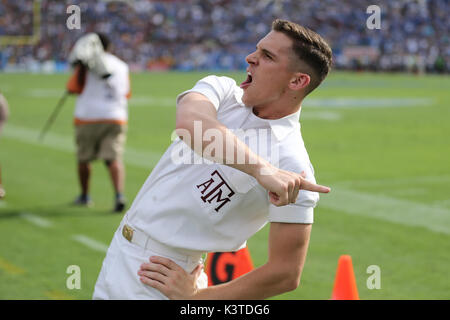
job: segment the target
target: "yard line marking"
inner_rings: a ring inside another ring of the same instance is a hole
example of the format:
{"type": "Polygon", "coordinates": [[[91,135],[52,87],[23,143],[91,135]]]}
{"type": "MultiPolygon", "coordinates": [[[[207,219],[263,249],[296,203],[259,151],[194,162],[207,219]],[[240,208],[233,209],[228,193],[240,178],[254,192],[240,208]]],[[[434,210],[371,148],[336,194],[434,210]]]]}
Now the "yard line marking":
{"type": "Polygon", "coordinates": [[[135,97],[131,97],[129,104],[130,107],[176,107],[176,99],[173,97],[159,97],[141,96],[137,96],[135,97]]]}
{"type": "Polygon", "coordinates": [[[407,184],[423,182],[427,182],[431,183],[436,182],[441,182],[448,181],[450,185],[450,175],[442,174],[444,175],[428,176],[422,176],[402,177],[384,178],[380,179],[360,180],[355,180],[339,181],[338,184],[344,186],[352,186],[356,185],[367,186],[376,186],[380,185],[383,186],[387,184],[391,185],[394,184],[407,184]]]}
{"type": "Polygon", "coordinates": [[[35,98],[50,98],[59,97],[62,95],[62,91],[61,89],[49,88],[47,89],[31,89],[25,92],[27,96],[35,98]]]}
{"type": "Polygon", "coordinates": [[[61,291],[55,290],[51,290],[53,291],[48,291],[44,292],[44,295],[49,298],[53,300],[75,300],[75,297],[72,296],[65,293],[61,291]]]}
{"type": "MultiPolygon", "coordinates": [[[[399,108],[406,107],[429,106],[435,102],[435,99],[428,97],[415,97],[417,98],[405,97],[382,98],[376,97],[370,98],[346,97],[342,97],[338,98],[306,98],[304,104],[306,108],[313,107],[345,109],[364,108],[399,108]]],[[[176,107],[176,100],[171,97],[160,97],[138,96],[136,97],[132,97],[129,102],[129,106],[133,108],[138,107],[176,107]]]]}
{"type": "Polygon", "coordinates": [[[39,146],[43,146],[51,148],[62,151],[71,152],[75,151],[74,143],[73,139],[63,136],[57,135],[53,133],[48,133],[45,138],[43,142],[38,141],[39,132],[36,130],[14,125],[7,123],[3,131],[4,138],[10,138],[34,145],[39,146]]]}
{"type": "Polygon", "coordinates": [[[91,249],[102,252],[106,252],[108,248],[108,246],[103,243],[100,242],[84,235],[74,235],[73,234],[72,239],[90,248],[91,249]]]}
{"type": "Polygon", "coordinates": [[[340,113],[336,112],[313,112],[307,111],[302,113],[301,118],[301,119],[305,119],[310,120],[308,119],[319,120],[337,121],[342,118],[340,113]]]}
{"type": "Polygon", "coordinates": [[[426,188],[421,188],[407,187],[403,187],[396,190],[395,191],[395,196],[418,196],[426,194],[428,191],[428,189],[426,188]]]}
{"type": "Polygon", "coordinates": [[[153,152],[151,151],[147,152],[143,152],[139,150],[129,147],[125,147],[124,159],[127,164],[142,168],[146,168],[147,169],[155,166],[163,155],[163,153],[153,152]]]}
{"type": "Polygon", "coordinates": [[[443,200],[438,200],[434,202],[434,205],[443,206],[449,207],[450,205],[450,199],[447,199],[443,200]]]}
{"type": "Polygon", "coordinates": [[[408,226],[423,227],[435,232],[450,234],[450,210],[442,207],[430,204],[425,204],[386,196],[377,194],[377,195],[356,191],[339,187],[334,187],[330,193],[321,197],[319,202],[319,206],[345,212],[351,214],[379,219],[408,226]]]}
{"type": "Polygon", "coordinates": [[[348,109],[361,108],[394,108],[405,107],[428,106],[432,105],[435,100],[429,97],[411,98],[400,97],[390,98],[377,98],[379,97],[369,98],[342,97],[340,98],[317,98],[305,99],[304,104],[306,108],[310,107],[333,108],[343,108],[348,109]]]}
{"type": "Polygon", "coordinates": [[[8,261],[0,257],[0,269],[11,275],[20,275],[25,273],[25,270],[21,268],[14,265],[8,261]]]}
{"type": "MultiPolygon", "coordinates": [[[[128,103],[129,107],[176,107],[176,97],[157,97],[151,96],[141,95],[139,96],[132,96],[128,103]]],[[[32,89],[28,90],[25,94],[30,97],[38,99],[45,98],[43,99],[54,98],[58,98],[62,95],[62,91],[59,89],[50,88],[48,89],[32,89]]]]}
{"type": "MultiPolygon", "coordinates": [[[[53,133],[48,133],[43,142],[38,141],[39,132],[36,130],[14,125],[7,123],[3,131],[4,137],[21,141],[22,142],[41,147],[47,147],[55,150],[73,153],[75,152],[74,140],[70,137],[53,133]]],[[[127,146],[125,149],[124,159],[127,164],[138,167],[148,169],[156,165],[163,153],[149,151],[145,152],[127,146]]]]}
{"type": "Polygon", "coordinates": [[[49,228],[53,226],[53,223],[50,221],[33,214],[25,212],[21,213],[20,212],[20,217],[29,222],[39,227],[45,228],[49,228]]]}
{"type": "MultiPolygon", "coordinates": [[[[338,98],[311,98],[305,99],[304,105],[307,107],[336,108],[353,108],[400,108],[405,107],[428,106],[434,104],[435,99],[428,97],[417,97],[413,98],[409,97],[394,97],[390,98],[368,97],[340,97],[338,98]]],[[[176,100],[171,97],[159,97],[141,96],[131,97],[129,103],[130,107],[176,107],[176,100]]]]}

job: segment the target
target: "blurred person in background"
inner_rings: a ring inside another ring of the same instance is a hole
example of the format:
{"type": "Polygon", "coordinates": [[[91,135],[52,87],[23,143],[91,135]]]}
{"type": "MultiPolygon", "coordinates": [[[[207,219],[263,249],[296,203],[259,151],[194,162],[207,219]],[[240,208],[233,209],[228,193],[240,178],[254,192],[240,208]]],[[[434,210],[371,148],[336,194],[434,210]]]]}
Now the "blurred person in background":
{"type": "MultiPolygon", "coordinates": [[[[3,127],[4,123],[5,123],[8,117],[9,113],[8,103],[5,97],[0,93],[0,134],[1,134],[3,127]]],[[[2,185],[1,169],[1,165],[0,167],[0,199],[4,198],[4,197],[6,193],[2,185]]]]}
{"type": "Polygon", "coordinates": [[[103,160],[108,169],[115,192],[114,212],[121,212],[125,209],[124,184],[125,171],[122,159],[126,138],[128,115],[128,100],[131,94],[130,88],[129,69],[127,64],[112,54],[108,52],[110,42],[106,35],[99,33],[91,33],[84,36],[77,41],[69,57],[69,61],[74,67],[74,72],[67,85],[68,93],[78,94],[74,115],[74,119],[77,150],[78,174],[81,192],[74,202],[75,205],[89,206],[93,204],[89,193],[89,184],[91,172],[91,161],[98,159],[103,160]]]}

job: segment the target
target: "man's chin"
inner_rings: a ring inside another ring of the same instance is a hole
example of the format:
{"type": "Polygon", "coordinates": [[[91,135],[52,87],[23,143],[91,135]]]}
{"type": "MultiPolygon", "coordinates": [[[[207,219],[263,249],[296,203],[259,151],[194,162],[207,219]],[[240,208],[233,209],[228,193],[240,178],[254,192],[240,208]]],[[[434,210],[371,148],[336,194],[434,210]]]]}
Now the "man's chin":
{"type": "Polygon", "coordinates": [[[245,91],[244,92],[244,93],[241,100],[242,100],[242,101],[245,105],[246,106],[251,106],[252,104],[251,99],[249,99],[249,98],[245,91]]]}

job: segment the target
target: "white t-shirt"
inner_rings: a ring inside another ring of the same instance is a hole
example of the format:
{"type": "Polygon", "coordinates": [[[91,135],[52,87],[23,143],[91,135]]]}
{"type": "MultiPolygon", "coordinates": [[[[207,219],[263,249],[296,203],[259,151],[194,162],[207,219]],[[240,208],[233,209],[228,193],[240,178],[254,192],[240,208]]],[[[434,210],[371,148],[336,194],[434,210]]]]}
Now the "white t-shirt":
{"type": "MultiPolygon", "coordinates": [[[[260,186],[253,177],[228,166],[207,161],[211,164],[192,164],[180,163],[180,150],[188,151],[190,156],[182,159],[195,159],[193,151],[182,141],[178,138],[169,147],[145,182],[124,218],[131,226],[142,231],[152,238],[169,246],[197,251],[220,252],[235,251],[245,246],[248,239],[268,222],[305,223],[313,223],[313,210],[319,198],[318,193],[301,190],[297,202],[288,206],[276,207],[270,203],[267,190],[260,186]]],[[[265,152],[274,157],[270,161],[280,168],[300,173],[305,170],[307,180],[315,182],[314,172],[302,139],[299,121],[300,111],[277,120],[265,120],[254,115],[251,108],[244,105],[241,99],[243,92],[230,77],[208,76],[197,83],[193,89],[184,92],[178,96],[177,100],[188,92],[197,92],[206,96],[216,108],[218,120],[230,129],[258,130],[263,133],[260,143],[266,140],[271,141],[273,153],[265,152]],[[263,135],[268,132],[267,139],[263,135]]],[[[251,139],[246,139],[251,150],[263,156],[265,148],[256,143],[256,151],[252,146],[251,139]]]]}
{"type": "Polygon", "coordinates": [[[82,92],[77,99],[75,111],[74,115],[76,120],[89,122],[93,121],[112,120],[118,120],[126,122],[128,118],[128,114],[127,105],[128,107],[127,96],[130,92],[129,71],[127,64],[112,54],[106,53],[105,55],[106,63],[114,70],[111,76],[106,79],[102,79],[94,73],[88,71],[84,88],[82,92]]]}

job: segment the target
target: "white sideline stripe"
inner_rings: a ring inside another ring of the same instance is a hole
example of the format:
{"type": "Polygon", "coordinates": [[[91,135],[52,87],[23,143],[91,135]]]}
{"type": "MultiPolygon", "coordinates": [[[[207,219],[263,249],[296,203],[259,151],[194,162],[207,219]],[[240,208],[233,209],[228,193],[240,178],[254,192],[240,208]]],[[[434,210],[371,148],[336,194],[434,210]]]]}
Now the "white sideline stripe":
{"type": "MultiPolygon", "coordinates": [[[[11,124],[6,124],[3,133],[4,137],[21,141],[33,145],[42,147],[42,146],[61,151],[73,153],[75,152],[74,142],[73,138],[49,132],[44,138],[44,142],[38,141],[39,131],[11,124]]],[[[127,164],[147,169],[153,167],[159,160],[162,154],[155,152],[144,152],[128,147],[125,148],[124,160],[127,164]]]]}
{"type": "Polygon", "coordinates": [[[397,199],[382,195],[375,195],[367,193],[359,192],[343,188],[334,187],[330,193],[326,195],[322,195],[319,202],[319,206],[341,211],[351,214],[379,219],[408,226],[423,227],[435,232],[450,234],[450,210],[442,207],[431,204],[425,204],[404,200],[397,199]]]}
{"type": "Polygon", "coordinates": [[[25,212],[24,212],[20,214],[20,217],[36,226],[44,228],[49,228],[53,226],[53,223],[48,220],[45,219],[37,216],[33,214],[25,212]]]}
{"type": "Polygon", "coordinates": [[[4,200],[0,200],[0,209],[2,207],[6,207],[7,205],[7,204],[4,200]]]}
{"type": "Polygon", "coordinates": [[[72,239],[80,243],[93,250],[102,252],[106,252],[108,248],[108,246],[103,243],[100,242],[84,235],[74,235],[73,234],[72,239]]]}

